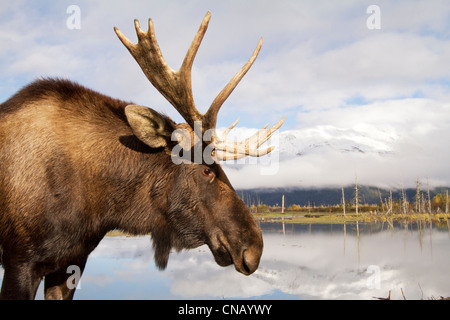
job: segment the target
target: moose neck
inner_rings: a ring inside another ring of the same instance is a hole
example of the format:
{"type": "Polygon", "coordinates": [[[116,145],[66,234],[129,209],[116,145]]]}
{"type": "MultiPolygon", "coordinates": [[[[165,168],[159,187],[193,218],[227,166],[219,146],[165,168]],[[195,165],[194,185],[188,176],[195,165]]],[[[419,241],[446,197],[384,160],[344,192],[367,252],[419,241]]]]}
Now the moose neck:
{"type": "Polygon", "coordinates": [[[165,153],[164,150],[154,150],[145,152],[132,150],[126,150],[127,155],[129,160],[130,151],[134,156],[136,161],[128,166],[124,166],[120,167],[120,172],[111,173],[105,177],[108,181],[106,187],[112,191],[111,194],[115,197],[104,199],[103,207],[107,209],[103,218],[104,224],[109,230],[116,229],[121,230],[136,235],[148,234],[154,231],[155,227],[165,224],[165,217],[164,213],[167,209],[167,194],[171,187],[174,174],[176,169],[174,164],[170,160],[170,156],[165,153]]]}

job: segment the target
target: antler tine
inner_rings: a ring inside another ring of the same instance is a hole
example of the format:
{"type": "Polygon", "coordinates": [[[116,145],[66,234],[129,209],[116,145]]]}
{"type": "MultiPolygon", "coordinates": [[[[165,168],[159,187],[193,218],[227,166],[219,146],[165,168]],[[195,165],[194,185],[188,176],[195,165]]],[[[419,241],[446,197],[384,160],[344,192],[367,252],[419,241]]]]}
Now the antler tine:
{"type": "Polygon", "coordinates": [[[235,122],[226,129],[224,131],[221,138],[219,138],[219,141],[225,141],[226,137],[231,130],[236,126],[240,119],[239,117],[235,122]]]}
{"type": "Polygon", "coordinates": [[[196,35],[193,40],[189,49],[183,61],[183,63],[180,69],[180,73],[186,73],[185,77],[190,76],[185,80],[191,82],[191,76],[190,78],[192,66],[199,47],[202,41],[205,34],[212,14],[208,11],[203,20],[196,35]]]}
{"type": "Polygon", "coordinates": [[[248,71],[256,59],[259,53],[262,46],[263,40],[261,37],[258,44],[251,57],[247,62],[235,75],[219,94],[217,96],[212,103],[210,107],[206,113],[204,117],[208,127],[211,128],[215,128],[217,120],[217,116],[220,108],[224,102],[229,96],[236,87],[240,81],[248,71]]]}
{"type": "Polygon", "coordinates": [[[131,48],[134,47],[134,44],[126,38],[126,36],[116,27],[114,27],[114,30],[119,39],[128,50],[131,51],[131,48]]]}
{"type": "Polygon", "coordinates": [[[268,125],[265,125],[262,129],[258,130],[255,134],[248,138],[243,141],[225,141],[225,134],[222,140],[215,143],[217,157],[221,160],[238,159],[246,156],[250,156],[259,157],[266,154],[270,152],[276,147],[272,146],[262,150],[257,149],[268,140],[272,136],[275,131],[279,129],[284,122],[285,118],[284,116],[280,121],[273,126],[268,129],[266,129],[268,125]]]}
{"type": "Polygon", "coordinates": [[[211,13],[208,11],[203,20],[198,30],[196,35],[193,40],[184,59],[181,67],[177,73],[179,74],[181,81],[184,85],[183,89],[186,96],[187,94],[189,103],[176,106],[176,108],[191,127],[194,128],[194,121],[203,121],[203,115],[196,109],[193,98],[191,79],[191,73],[192,67],[194,60],[207,29],[211,17],[211,13]]]}

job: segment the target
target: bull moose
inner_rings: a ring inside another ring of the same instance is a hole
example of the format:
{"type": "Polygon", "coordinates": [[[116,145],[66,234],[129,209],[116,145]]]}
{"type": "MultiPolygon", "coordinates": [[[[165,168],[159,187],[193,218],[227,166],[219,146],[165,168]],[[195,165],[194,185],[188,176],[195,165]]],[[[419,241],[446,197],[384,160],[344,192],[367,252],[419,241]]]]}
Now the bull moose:
{"type": "Polygon", "coordinates": [[[215,131],[219,109],[254,62],[262,46],[262,38],[249,60],[217,96],[204,115],[195,108],[191,85],[191,70],[194,58],[211,19],[208,11],[179,69],[175,71],[166,64],[155,38],[153,22],[150,18],[148,31],[143,33],[137,20],[135,24],[138,42],[134,45],[115,27],[115,32],[152,84],[175,108],[187,122],[178,124],[166,116],[152,109],[108,97],[67,80],[59,79],[40,79],[23,88],[0,106],[0,261],[4,269],[0,299],[34,299],[40,282],[43,278],[45,299],[72,299],[75,291],[67,282],[72,273],[66,272],[69,266],[78,266],[82,273],[88,257],[108,231],[120,230],[136,235],[151,234],[156,265],[162,270],[167,266],[170,251],[194,248],[204,244],[208,245],[218,265],[225,266],[233,264],[236,270],[245,275],[251,275],[258,267],[263,248],[261,231],[243,201],[239,198],[218,161],[249,156],[259,156],[272,152],[272,147],[259,149],[281,125],[284,118],[270,128],[265,127],[246,140],[237,142],[227,140],[226,135],[236,123],[220,134],[215,131]],[[175,147],[182,145],[182,153],[191,154],[200,148],[201,153],[209,155],[200,161],[173,161],[175,147]],[[212,132],[209,142],[196,138],[199,134],[194,129],[200,123],[201,133],[212,132]]]}

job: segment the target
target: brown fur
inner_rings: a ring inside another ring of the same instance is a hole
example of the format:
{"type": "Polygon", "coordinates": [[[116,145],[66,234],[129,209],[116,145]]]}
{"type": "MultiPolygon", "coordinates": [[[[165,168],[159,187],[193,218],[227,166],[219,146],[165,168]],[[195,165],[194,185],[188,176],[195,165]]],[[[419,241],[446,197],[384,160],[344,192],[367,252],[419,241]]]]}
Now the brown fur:
{"type": "MultiPolygon", "coordinates": [[[[156,263],[162,270],[166,267],[171,247],[178,250],[208,244],[217,262],[222,265],[233,263],[238,271],[248,274],[256,270],[262,250],[262,237],[248,210],[236,194],[219,164],[209,166],[215,176],[212,184],[203,173],[206,166],[201,164],[173,164],[170,154],[173,144],[168,136],[167,147],[152,148],[138,139],[133,133],[124,111],[130,103],[110,98],[66,80],[54,79],[42,79],[34,82],[0,105],[0,260],[5,270],[0,298],[33,298],[41,279],[45,277],[45,298],[73,298],[74,291],[67,288],[65,282],[70,275],[65,271],[69,265],[77,265],[83,270],[88,256],[108,231],[117,229],[136,234],[152,234],[156,263]]],[[[157,113],[169,133],[178,126],[169,118],[157,113]]]]}

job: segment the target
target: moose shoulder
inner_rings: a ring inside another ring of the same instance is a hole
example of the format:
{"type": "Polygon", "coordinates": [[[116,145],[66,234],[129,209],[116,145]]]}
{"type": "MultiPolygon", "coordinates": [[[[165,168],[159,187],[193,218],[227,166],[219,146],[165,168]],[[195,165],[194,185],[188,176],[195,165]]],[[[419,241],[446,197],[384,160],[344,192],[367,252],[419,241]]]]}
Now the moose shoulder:
{"type": "Polygon", "coordinates": [[[67,267],[74,265],[83,270],[89,255],[108,231],[118,229],[134,234],[152,234],[156,265],[163,270],[167,265],[170,251],[194,248],[204,244],[208,245],[217,263],[222,266],[234,264],[236,270],[246,275],[253,273],[258,267],[263,247],[261,232],[245,204],[240,200],[219,164],[219,160],[248,156],[259,156],[272,151],[258,149],[283,122],[258,133],[257,139],[252,138],[233,144],[226,141],[226,134],[221,136],[214,133],[219,108],[254,61],[259,47],[249,61],[225,88],[204,115],[198,112],[193,103],[190,85],[190,68],[210,18],[208,12],[176,77],[171,77],[170,72],[176,73],[165,64],[154,37],[153,24],[149,21],[149,32],[143,33],[135,21],[139,42],[134,46],[116,29],[118,36],[133,55],[151,82],[183,116],[187,123],[178,124],[152,109],[108,97],[67,80],[55,79],[38,80],[25,87],[0,106],[0,261],[5,270],[0,297],[6,299],[34,299],[40,280],[45,279],[45,299],[72,299],[75,289],[66,284],[68,278],[67,267]],[[201,131],[212,130],[213,162],[190,162],[174,163],[172,151],[177,144],[183,144],[185,150],[194,150],[194,143],[185,144],[189,139],[173,134],[180,129],[193,137],[195,121],[202,121],[201,131]]]}

